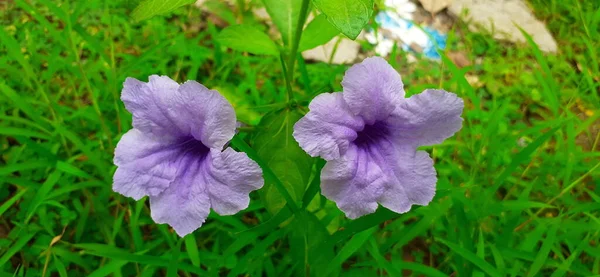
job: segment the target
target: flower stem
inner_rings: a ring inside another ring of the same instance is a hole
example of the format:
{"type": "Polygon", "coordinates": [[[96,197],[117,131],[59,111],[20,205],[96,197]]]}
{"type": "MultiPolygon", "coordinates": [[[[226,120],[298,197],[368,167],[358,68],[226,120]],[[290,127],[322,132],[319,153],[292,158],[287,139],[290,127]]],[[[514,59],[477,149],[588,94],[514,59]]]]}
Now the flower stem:
{"type": "Polygon", "coordinates": [[[292,81],[288,72],[286,65],[284,54],[282,53],[280,56],[280,60],[286,84],[286,93],[287,91],[286,98],[286,102],[290,103],[292,96],[292,87],[291,85],[292,81]]]}
{"type": "Polygon", "coordinates": [[[288,93],[287,97],[288,103],[292,98],[291,84],[293,83],[294,70],[298,49],[302,34],[304,25],[307,17],[310,0],[302,0],[301,8],[296,31],[291,47],[291,51],[289,53],[287,63],[287,69],[286,80],[288,87],[288,93]]]}

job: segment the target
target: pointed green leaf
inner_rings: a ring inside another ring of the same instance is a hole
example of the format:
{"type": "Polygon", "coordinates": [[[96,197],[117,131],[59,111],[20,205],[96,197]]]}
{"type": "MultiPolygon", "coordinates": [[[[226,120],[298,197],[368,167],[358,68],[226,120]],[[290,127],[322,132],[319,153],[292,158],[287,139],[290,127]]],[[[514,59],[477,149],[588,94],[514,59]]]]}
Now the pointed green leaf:
{"type": "Polygon", "coordinates": [[[300,52],[311,49],[324,44],[328,42],[341,32],[328,21],[326,16],[323,14],[321,14],[316,17],[309,23],[305,29],[300,42],[299,47],[300,52]]]}
{"type": "Polygon", "coordinates": [[[222,30],[217,39],[222,45],[238,51],[248,52],[254,54],[279,55],[279,51],[277,45],[273,42],[269,36],[252,25],[241,24],[230,26],[222,30]]]}
{"type": "Polygon", "coordinates": [[[292,46],[300,16],[300,12],[302,4],[302,0],[262,0],[273,22],[280,31],[283,41],[286,46],[292,46]]]}
{"type": "Polygon", "coordinates": [[[523,149],[518,153],[515,156],[512,161],[496,179],[494,185],[492,189],[488,190],[488,194],[495,193],[509,176],[517,169],[519,165],[531,160],[531,155],[545,142],[552,137],[555,132],[561,128],[561,125],[548,131],[540,136],[535,140],[529,144],[523,149]]]}
{"type": "Polygon", "coordinates": [[[314,5],[323,13],[327,16],[328,20],[340,31],[349,38],[355,40],[363,28],[368,22],[373,11],[373,7],[374,3],[373,0],[313,0],[314,5]]]}
{"type": "Polygon", "coordinates": [[[485,260],[479,257],[472,252],[464,248],[459,245],[442,239],[437,239],[444,244],[454,252],[467,260],[490,276],[502,276],[502,274],[494,267],[485,260]]]}
{"type": "Polygon", "coordinates": [[[291,254],[295,262],[296,276],[307,276],[310,271],[317,270],[318,265],[309,260],[318,253],[326,261],[331,261],[334,257],[334,247],[320,248],[322,242],[327,240],[330,236],[325,225],[313,213],[303,210],[295,214],[294,219],[289,226],[291,230],[289,237],[291,254]]]}
{"type": "Polygon", "coordinates": [[[328,267],[324,276],[328,276],[328,275],[336,270],[340,269],[343,263],[349,258],[358,250],[362,247],[362,246],[368,239],[372,237],[373,233],[377,230],[377,227],[372,227],[353,236],[341,249],[334,259],[330,263],[328,267]]]}
{"type": "Polygon", "coordinates": [[[145,0],[138,5],[134,10],[131,15],[135,21],[139,21],[147,19],[156,15],[170,12],[182,6],[194,3],[196,0],[145,0]]]}
{"type": "Polygon", "coordinates": [[[550,228],[535,259],[528,272],[527,276],[537,276],[538,273],[546,263],[550,253],[551,249],[554,245],[556,241],[556,235],[558,230],[559,224],[553,224],[550,228]]]}
{"type": "MultiPolygon", "coordinates": [[[[287,109],[282,111],[271,113],[264,116],[253,139],[253,143],[257,153],[268,165],[283,184],[295,202],[300,202],[306,189],[311,170],[313,160],[302,150],[292,136],[293,128],[294,123],[303,115],[297,111],[287,109]]],[[[286,202],[281,194],[272,182],[266,181],[264,186],[260,191],[261,196],[268,211],[274,214],[284,206],[286,202]]]]}

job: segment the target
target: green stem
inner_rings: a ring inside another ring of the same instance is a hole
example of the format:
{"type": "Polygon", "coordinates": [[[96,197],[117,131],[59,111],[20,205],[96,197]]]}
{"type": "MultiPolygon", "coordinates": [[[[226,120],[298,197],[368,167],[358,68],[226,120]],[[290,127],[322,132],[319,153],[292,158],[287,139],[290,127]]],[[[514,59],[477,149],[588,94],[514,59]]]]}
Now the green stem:
{"type": "MultiPolygon", "coordinates": [[[[287,82],[290,87],[293,82],[294,66],[295,66],[296,58],[297,53],[302,34],[305,21],[306,21],[310,0],[303,0],[302,3],[296,31],[291,50],[288,57],[287,66],[287,82]]],[[[291,88],[288,92],[288,103],[292,97],[291,92],[291,88]]]]}
{"type": "Polygon", "coordinates": [[[280,54],[280,60],[286,84],[286,90],[287,92],[286,97],[286,101],[288,104],[291,100],[292,94],[292,87],[291,85],[292,81],[289,75],[288,76],[288,71],[286,66],[285,59],[283,54],[280,54]]]}

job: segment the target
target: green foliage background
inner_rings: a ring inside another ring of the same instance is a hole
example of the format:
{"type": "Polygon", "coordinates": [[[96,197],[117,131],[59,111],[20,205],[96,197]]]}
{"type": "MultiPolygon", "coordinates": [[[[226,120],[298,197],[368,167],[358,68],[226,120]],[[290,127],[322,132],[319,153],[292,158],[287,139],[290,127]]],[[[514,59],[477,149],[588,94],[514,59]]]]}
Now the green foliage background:
{"type": "MultiPolygon", "coordinates": [[[[439,178],[437,195],[431,204],[400,215],[381,208],[376,213],[350,222],[332,203],[319,195],[318,173],[324,162],[304,156],[289,139],[289,126],[306,108],[307,102],[320,92],[338,91],[346,66],[298,61],[292,100],[288,98],[279,56],[257,56],[224,48],[215,22],[248,23],[260,32],[268,30],[254,18],[242,0],[233,11],[216,0],[205,4],[220,17],[216,20],[190,6],[138,23],[129,17],[139,1],[90,1],[11,0],[0,2],[0,276],[388,276],[591,276],[600,274],[600,132],[600,1],[530,0],[537,17],[545,21],[559,43],[559,54],[544,55],[532,44],[512,45],[494,41],[488,33],[472,32],[460,22],[449,34],[449,46],[441,64],[425,60],[410,64],[402,51],[394,51],[388,61],[402,74],[409,96],[431,87],[446,88],[466,100],[464,128],[442,145],[426,148],[434,157],[439,178]],[[129,76],[144,80],[151,74],[167,75],[179,81],[193,79],[218,90],[234,104],[239,120],[246,124],[231,144],[271,170],[265,171],[266,189],[255,193],[248,209],[234,216],[223,217],[212,213],[203,227],[181,240],[165,225],[153,224],[146,200],[136,202],[112,192],[113,150],[121,135],[131,127],[131,117],[118,98],[123,80],[129,76]],[[450,57],[458,51],[477,64],[457,67],[450,57]],[[286,206],[284,191],[292,201],[286,206]]],[[[317,45],[327,40],[327,34],[299,45],[317,45]]]]}

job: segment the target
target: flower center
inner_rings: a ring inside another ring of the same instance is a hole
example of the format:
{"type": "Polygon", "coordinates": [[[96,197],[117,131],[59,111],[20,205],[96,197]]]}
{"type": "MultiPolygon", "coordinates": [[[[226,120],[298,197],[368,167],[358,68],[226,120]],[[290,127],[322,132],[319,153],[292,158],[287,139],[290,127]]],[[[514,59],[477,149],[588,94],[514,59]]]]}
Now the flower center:
{"type": "Polygon", "coordinates": [[[367,125],[364,126],[363,130],[357,132],[357,138],[353,141],[358,146],[363,146],[370,145],[376,143],[381,140],[386,138],[389,135],[390,131],[387,125],[383,122],[378,121],[373,124],[367,125]]]}
{"type": "Polygon", "coordinates": [[[184,151],[182,152],[196,157],[200,157],[202,158],[206,156],[210,151],[211,150],[207,147],[200,141],[192,137],[187,138],[182,141],[181,145],[181,149],[184,151]]]}

